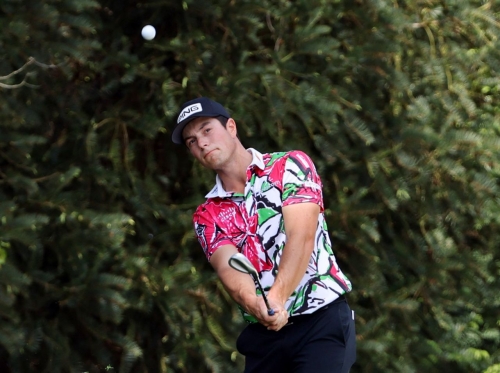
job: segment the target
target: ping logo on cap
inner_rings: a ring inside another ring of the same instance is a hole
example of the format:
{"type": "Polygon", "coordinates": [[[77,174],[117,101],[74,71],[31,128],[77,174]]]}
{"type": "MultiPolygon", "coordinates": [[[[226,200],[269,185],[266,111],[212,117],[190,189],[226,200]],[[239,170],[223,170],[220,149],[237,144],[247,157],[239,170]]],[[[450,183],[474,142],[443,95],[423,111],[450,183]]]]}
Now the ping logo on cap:
{"type": "Polygon", "coordinates": [[[186,107],[182,111],[179,115],[178,120],[177,118],[177,123],[180,123],[181,121],[195,113],[203,111],[202,106],[200,103],[196,103],[186,107]]]}

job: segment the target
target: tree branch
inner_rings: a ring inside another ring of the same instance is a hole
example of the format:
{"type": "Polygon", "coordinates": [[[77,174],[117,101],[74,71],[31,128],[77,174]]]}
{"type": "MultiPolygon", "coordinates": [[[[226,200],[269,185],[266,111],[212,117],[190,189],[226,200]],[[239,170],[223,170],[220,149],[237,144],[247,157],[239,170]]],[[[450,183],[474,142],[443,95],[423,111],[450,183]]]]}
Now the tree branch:
{"type": "MultiPolygon", "coordinates": [[[[31,65],[35,65],[45,69],[56,68],[60,67],[63,63],[55,65],[53,64],[46,64],[39,62],[33,57],[29,57],[26,63],[20,68],[14,71],[9,74],[4,76],[0,76],[0,81],[9,79],[14,76],[21,73],[27,69],[31,65]]],[[[32,72],[27,72],[24,76],[24,78],[21,83],[16,84],[12,84],[0,83],[0,88],[10,89],[14,89],[19,88],[25,86],[32,88],[37,88],[38,86],[31,84],[26,81],[28,77],[32,75],[32,72]]]]}

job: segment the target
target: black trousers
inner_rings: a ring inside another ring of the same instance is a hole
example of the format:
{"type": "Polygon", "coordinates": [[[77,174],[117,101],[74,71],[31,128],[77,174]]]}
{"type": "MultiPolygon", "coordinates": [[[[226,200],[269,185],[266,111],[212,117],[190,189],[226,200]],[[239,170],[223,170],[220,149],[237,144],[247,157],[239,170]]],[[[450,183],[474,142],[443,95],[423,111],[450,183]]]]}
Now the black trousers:
{"type": "Polygon", "coordinates": [[[309,315],[302,315],[290,318],[289,324],[284,327],[278,332],[269,330],[261,324],[250,324],[242,331],[237,341],[237,348],[240,353],[245,356],[245,373],[348,373],[356,358],[356,344],[354,315],[344,297],[309,315]]]}

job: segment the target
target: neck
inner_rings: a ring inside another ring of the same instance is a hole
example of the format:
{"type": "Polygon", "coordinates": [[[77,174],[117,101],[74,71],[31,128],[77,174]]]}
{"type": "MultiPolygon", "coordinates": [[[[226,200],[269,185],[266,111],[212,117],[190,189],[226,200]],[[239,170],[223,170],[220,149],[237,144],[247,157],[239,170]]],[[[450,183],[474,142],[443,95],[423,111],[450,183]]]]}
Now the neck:
{"type": "Polygon", "coordinates": [[[252,160],[252,154],[246,150],[243,146],[239,146],[228,166],[216,171],[221,181],[224,188],[227,192],[244,193],[245,185],[247,180],[246,171],[252,160]]]}

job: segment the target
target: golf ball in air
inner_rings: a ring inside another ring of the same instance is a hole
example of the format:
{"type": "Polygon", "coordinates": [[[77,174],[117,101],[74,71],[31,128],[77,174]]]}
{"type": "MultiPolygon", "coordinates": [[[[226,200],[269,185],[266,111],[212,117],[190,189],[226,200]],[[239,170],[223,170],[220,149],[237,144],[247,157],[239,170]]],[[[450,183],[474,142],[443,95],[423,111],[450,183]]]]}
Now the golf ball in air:
{"type": "Polygon", "coordinates": [[[156,31],[154,27],[150,25],[147,25],[143,27],[141,33],[142,37],[147,40],[151,40],[155,37],[156,33],[156,31]]]}

